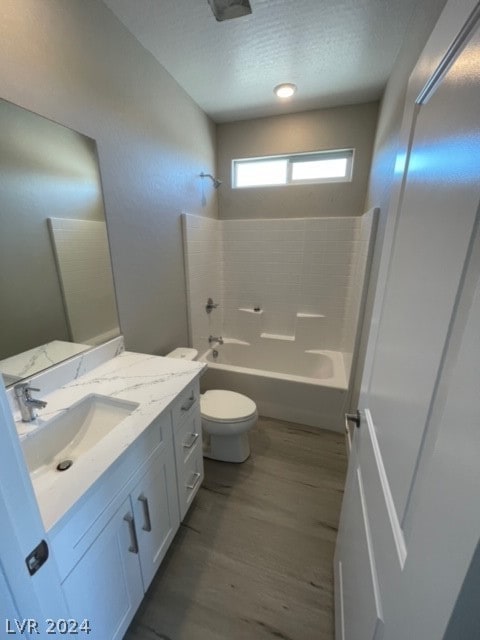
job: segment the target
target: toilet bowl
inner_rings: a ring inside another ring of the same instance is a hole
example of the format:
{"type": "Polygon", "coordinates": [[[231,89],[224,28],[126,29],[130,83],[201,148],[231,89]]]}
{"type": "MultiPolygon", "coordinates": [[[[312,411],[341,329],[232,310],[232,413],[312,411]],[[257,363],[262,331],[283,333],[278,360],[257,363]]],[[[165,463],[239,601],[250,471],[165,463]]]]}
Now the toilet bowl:
{"type": "MultiPolygon", "coordinates": [[[[210,390],[201,395],[200,402],[202,429],[207,436],[204,442],[203,456],[219,461],[239,463],[243,462],[250,456],[250,449],[248,437],[248,431],[254,427],[258,418],[257,408],[255,402],[243,394],[226,390],[210,390]]],[[[189,348],[178,348],[166,355],[168,357],[194,360],[198,355],[198,350],[189,348]]]]}
{"type": "Polygon", "coordinates": [[[240,463],[246,460],[250,454],[248,431],[254,427],[258,418],[257,405],[249,398],[241,394],[226,390],[208,390],[201,397],[202,429],[209,435],[204,452],[205,457],[228,462],[240,463]]]}

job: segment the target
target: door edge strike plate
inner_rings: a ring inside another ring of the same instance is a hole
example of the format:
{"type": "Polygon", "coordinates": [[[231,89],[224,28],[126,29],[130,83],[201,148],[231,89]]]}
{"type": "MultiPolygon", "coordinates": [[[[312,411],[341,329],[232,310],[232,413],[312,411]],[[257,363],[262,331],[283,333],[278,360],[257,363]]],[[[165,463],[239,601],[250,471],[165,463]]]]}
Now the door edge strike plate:
{"type": "Polygon", "coordinates": [[[361,424],[361,415],[359,410],[358,410],[354,413],[345,413],[345,428],[348,433],[349,431],[349,422],[351,422],[355,424],[357,428],[359,428],[361,424]]]}

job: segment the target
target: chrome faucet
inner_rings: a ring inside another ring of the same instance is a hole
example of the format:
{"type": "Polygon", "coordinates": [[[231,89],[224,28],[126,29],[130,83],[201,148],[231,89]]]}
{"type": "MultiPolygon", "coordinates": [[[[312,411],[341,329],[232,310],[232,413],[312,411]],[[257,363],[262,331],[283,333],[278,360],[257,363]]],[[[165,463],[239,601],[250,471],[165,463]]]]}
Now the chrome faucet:
{"type": "Polygon", "coordinates": [[[224,341],[222,337],[217,337],[210,335],[208,339],[209,344],[212,345],[213,343],[217,343],[221,345],[225,344],[224,343],[224,341]]]}
{"type": "Polygon", "coordinates": [[[31,397],[31,392],[39,391],[39,389],[30,387],[28,383],[20,383],[14,386],[15,395],[20,409],[22,420],[24,422],[32,422],[37,416],[37,408],[44,408],[48,405],[45,401],[31,397]]]}

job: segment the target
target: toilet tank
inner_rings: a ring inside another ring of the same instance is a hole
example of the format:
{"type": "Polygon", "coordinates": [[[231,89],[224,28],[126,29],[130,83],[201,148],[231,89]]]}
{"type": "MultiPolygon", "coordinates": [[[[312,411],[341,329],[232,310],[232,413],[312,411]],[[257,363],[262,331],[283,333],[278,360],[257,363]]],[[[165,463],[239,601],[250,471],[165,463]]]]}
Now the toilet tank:
{"type": "Polygon", "coordinates": [[[193,348],[180,347],[175,349],[166,355],[166,357],[173,358],[189,360],[195,360],[198,355],[198,351],[193,348]]]}

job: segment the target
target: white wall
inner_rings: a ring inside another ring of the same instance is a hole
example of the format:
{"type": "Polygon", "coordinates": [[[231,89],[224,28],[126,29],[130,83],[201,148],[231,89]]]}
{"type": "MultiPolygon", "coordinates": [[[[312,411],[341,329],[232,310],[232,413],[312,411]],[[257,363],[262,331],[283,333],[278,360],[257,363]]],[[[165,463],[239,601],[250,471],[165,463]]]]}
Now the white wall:
{"type": "Polygon", "coordinates": [[[0,28],[0,96],[97,139],[121,325],[128,349],[160,354],[187,341],[187,317],[180,217],[182,211],[217,217],[216,192],[197,176],[202,170],[215,173],[215,125],[179,86],[165,70],[133,37],[100,0],[2,0],[0,28]]]}

